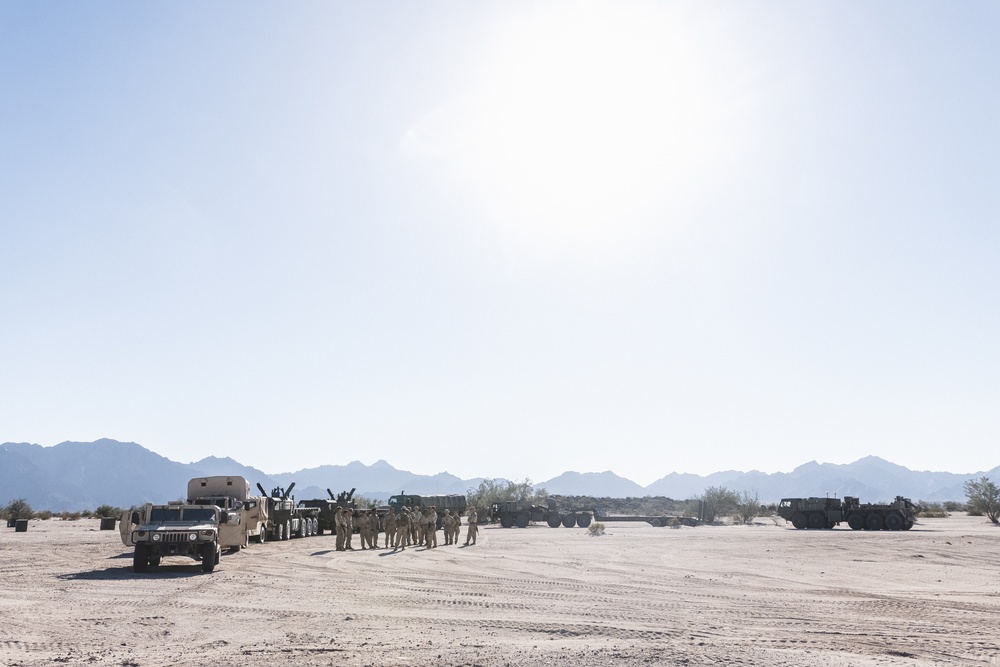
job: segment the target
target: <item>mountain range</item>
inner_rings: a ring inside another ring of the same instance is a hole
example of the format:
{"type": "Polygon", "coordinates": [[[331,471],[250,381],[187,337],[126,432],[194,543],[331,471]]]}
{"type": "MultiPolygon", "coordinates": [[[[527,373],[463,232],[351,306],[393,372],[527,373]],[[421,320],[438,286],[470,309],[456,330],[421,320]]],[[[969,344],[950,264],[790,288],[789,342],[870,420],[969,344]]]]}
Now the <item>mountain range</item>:
{"type": "MultiPolygon", "coordinates": [[[[174,462],[135,443],[104,439],[91,442],[65,442],[49,447],[26,443],[0,444],[0,505],[13,498],[24,498],[33,508],[57,511],[79,511],[105,504],[126,507],[147,502],[164,502],[183,498],[190,478],[219,475],[239,475],[267,490],[294,485],[295,498],[326,498],[328,489],[334,493],[355,488],[357,495],[384,500],[397,493],[463,494],[479,485],[483,478],[462,479],[446,472],[428,476],[397,469],[382,459],[370,465],[356,461],[343,465],[325,465],[289,473],[269,474],[227,458],[208,457],[191,463],[174,462]]],[[[889,500],[898,495],[925,501],[965,500],[964,481],[985,476],[1000,482],[1000,467],[971,474],[916,471],[871,455],[848,464],[807,462],[787,473],[723,471],[704,476],[672,472],[645,487],[609,471],[594,473],[567,472],[536,485],[552,494],[616,498],[662,496],[680,500],[696,497],[707,488],[723,486],[735,491],[756,491],[763,502],[774,502],[783,497],[853,495],[865,502],[889,500]]]]}

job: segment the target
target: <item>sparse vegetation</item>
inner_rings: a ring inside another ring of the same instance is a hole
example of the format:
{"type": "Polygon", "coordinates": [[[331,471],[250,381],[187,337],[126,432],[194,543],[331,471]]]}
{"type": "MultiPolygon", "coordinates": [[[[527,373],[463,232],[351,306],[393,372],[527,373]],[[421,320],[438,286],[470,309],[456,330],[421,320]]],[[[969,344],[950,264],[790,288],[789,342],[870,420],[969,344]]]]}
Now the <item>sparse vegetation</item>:
{"type": "Polygon", "coordinates": [[[28,519],[32,518],[34,513],[31,507],[24,498],[18,498],[11,501],[0,510],[0,518],[7,519],[28,519]]]}
{"type": "Polygon", "coordinates": [[[977,480],[966,480],[964,487],[968,501],[968,514],[979,516],[985,515],[993,524],[1000,524],[1000,488],[985,476],[977,480]]]}
{"type": "Polygon", "coordinates": [[[752,523],[753,519],[760,515],[762,508],[758,492],[755,490],[745,490],[737,494],[737,503],[735,512],[733,514],[733,522],[744,525],[752,523]]]}
{"type": "Polygon", "coordinates": [[[530,479],[525,479],[520,482],[489,478],[483,480],[477,489],[469,489],[467,493],[467,505],[484,514],[492,503],[503,501],[525,501],[534,504],[545,504],[549,494],[543,489],[535,490],[530,479]]]}
{"type": "Polygon", "coordinates": [[[601,522],[592,522],[588,528],[588,533],[592,536],[599,536],[605,534],[605,524],[601,522]]]}
{"type": "Polygon", "coordinates": [[[53,517],[53,513],[49,510],[43,510],[35,512],[33,518],[40,520],[48,520],[53,517]]]}
{"type": "Polygon", "coordinates": [[[76,512],[63,511],[59,515],[62,520],[67,521],[75,521],[80,519],[83,513],[79,512],[76,512]]]}
{"type": "Polygon", "coordinates": [[[98,518],[118,518],[123,512],[122,508],[117,507],[107,504],[103,504],[94,509],[93,515],[98,518]]]}
{"type": "Polygon", "coordinates": [[[942,503],[929,501],[920,500],[917,504],[922,508],[922,512],[918,513],[918,518],[947,518],[949,515],[948,511],[945,509],[942,503]]]}
{"type": "Polygon", "coordinates": [[[740,504],[740,494],[723,486],[707,488],[703,494],[695,499],[703,502],[705,523],[714,523],[718,517],[731,516],[740,504]]]}

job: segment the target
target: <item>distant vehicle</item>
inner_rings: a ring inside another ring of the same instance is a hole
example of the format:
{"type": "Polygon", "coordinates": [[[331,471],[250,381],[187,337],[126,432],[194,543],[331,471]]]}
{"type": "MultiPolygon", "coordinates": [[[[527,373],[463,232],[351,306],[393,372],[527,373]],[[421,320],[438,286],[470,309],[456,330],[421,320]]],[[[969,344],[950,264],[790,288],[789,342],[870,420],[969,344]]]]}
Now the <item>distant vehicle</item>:
{"type": "Polygon", "coordinates": [[[857,497],[846,496],[842,499],[817,497],[803,498],[786,498],[781,500],[778,507],[778,514],[787,521],[791,522],[796,529],[830,529],[845,520],[852,530],[909,530],[914,525],[917,514],[923,509],[907,498],[898,495],[892,503],[884,504],[861,504],[857,497]]]}
{"type": "Polygon", "coordinates": [[[396,513],[403,508],[421,508],[434,507],[438,515],[437,524],[437,529],[442,528],[444,511],[449,509],[452,514],[462,514],[467,510],[466,497],[460,494],[437,495],[415,494],[408,494],[402,493],[389,497],[388,504],[396,513]]]}
{"type": "Polygon", "coordinates": [[[499,522],[504,529],[516,526],[522,528],[526,527],[532,522],[545,522],[551,527],[555,528],[561,525],[568,528],[576,526],[584,528],[588,527],[594,518],[596,511],[591,508],[567,510],[560,512],[554,500],[549,499],[547,506],[534,505],[527,501],[499,501],[491,504],[486,519],[490,522],[499,522]]]}
{"type": "Polygon", "coordinates": [[[123,542],[134,544],[133,570],[138,573],[147,571],[148,567],[158,567],[163,557],[181,556],[201,561],[203,572],[212,572],[220,560],[219,525],[235,524],[239,517],[214,505],[191,505],[176,503],[165,505],[155,505],[150,503],[131,513],[121,530],[123,542]]]}
{"type": "Polygon", "coordinates": [[[294,536],[302,538],[317,535],[319,531],[319,518],[320,508],[312,507],[300,507],[290,495],[295,483],[293,482],[286,490],[276,486],[268,497],[260,483],[256,484],[258,488],[265,497],[268,508],[267,530],[269,538],[279,540],[287,540],[294,536]]]}

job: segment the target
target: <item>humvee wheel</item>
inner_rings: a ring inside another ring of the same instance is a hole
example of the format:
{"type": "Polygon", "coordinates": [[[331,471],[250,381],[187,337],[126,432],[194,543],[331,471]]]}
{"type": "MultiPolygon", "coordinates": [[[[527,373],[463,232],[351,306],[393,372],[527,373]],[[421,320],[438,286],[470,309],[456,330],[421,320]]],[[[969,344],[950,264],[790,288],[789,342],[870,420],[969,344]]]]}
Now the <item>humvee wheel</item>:
{"type": "Polygon", "coordinates": [[[133,571],[137,573],[146,572],[149,560],[146,544],[135,544],[135,549],[133,559],[133,571]]]}
{"type": "Polygon", "coordinates": [[[529,524],[530,519],[529,515],[525,513],[517,514],[516,521],[516,525],[520,528],[526,528],[529,524]]]}
{"type": "Polygon", "coordinates": [[[218,554],[217,546],[215,541],[213,541],[203,545],[202,556],[202,568],[203,572],[209,573],[213,572],[217,562],[218,554]]]}
{"type": "Polygon", "coordinates": [[[824,515],[820,512],[814,512],[809,515],[808,520],[808,525],[810,529],[821,529],[825,527],[826,523],[826,519],[824,515]]]}
{"type": "Polygon", "coordinates": [[[513,526],[514,522],[514,517],[509,514],[502,514],[500,518],[500,523],[503,528],[509,528],[513,526]]]}
{"type": "Polygon", "coordinates": [[[553,512],[549,514],[547,521],[548,525],[553,528],[558,528],[561,524],[561,519],[558,514],[553,512]]]}
{"type": "Polygon", "coordinates": [[[148,559],[149,566],[154,567],[159,567],[161,560],[161,556],[158,554],[154,555],[150,555],[148,559]]]}
{"type": "Polygon", "coordinates": [[[852,530],[860,530],[864,528],[865,524],[864,516],[857,513],[849,515],[847,522],[849,526],[852,530]]]}
{"type": "Polygon", "coordinates": [[[571,528],[575,526],[576,522],[576,516],[571,514],[562,517],[562,525],[567,528],[571,528]]]}
{"type": "Polygon", "coordinates": [[[590,514],[584,513],[577,516],[577,525],[583,528],[586,528],[590,525],[592,517],[590,514]]]}
{"type": "Polygon", "coordinates": [[[892,531],[901,530],[905,523],[902,515],[896,512],[890,512],[885,518],[885,528],[892,531]]]}
{"type": "Polygon", "coordinates": [[[883,520],[881,515],[876,513],[872,513],[867,516],[865,521],[866,529],[871,530],[883,530],[883,520]]]}
{"type": "Polygon", "coordinates": [[[793,525],[796,529],[805,529],[807,526],[807,519],[805,514],[800,512],[796,512],[792,517],[791,521],[793,525]]]}

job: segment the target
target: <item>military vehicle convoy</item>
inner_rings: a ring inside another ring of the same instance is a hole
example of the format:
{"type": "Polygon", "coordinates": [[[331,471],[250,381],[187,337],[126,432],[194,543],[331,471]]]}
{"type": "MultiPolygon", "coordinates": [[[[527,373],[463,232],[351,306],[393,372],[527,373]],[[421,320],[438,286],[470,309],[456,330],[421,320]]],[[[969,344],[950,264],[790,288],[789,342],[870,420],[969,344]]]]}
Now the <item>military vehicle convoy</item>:
{"type": "Polygon", "coordinates": [[[287,540],[294,536],[301,538],[318,535],[320,507],[302,507],[296,504],[295,500],[290,495],[295,485],[294,481],[286,490],[276,486],[269,496],[259,482],[257,487],[265,497],[268,506],[267,513],[267,531],[269,539],[287,540]]]}
{"type": "Polygon", "coordinates": [[[200,561],[204,572],[212,572],[220,560],[219,528],[223,525],[235,524],[239,517],[214,505],[192,505],[177,503],[158,505],[150,503],[130,513],[128,523],[124,522],[121,529],[123,543],[134,545],[133,571],[139,573],[160,565],[163,557],[181,556],[200,561]]]}
{"type": "Polygon", "coordinates": [[[886,504],[861,503],[857,497],[846,496],[842,499],[817,497],[803,498],[786,498],[781,500],[778,506],[778,514],[787,521],[791,522],[796,529],[830,529],[845,520],[852,530],[909,530],[913,526],[921,508],[909,499],[898,495],[893,502],[886,504]]]}
{"type": "Polygon", "coordinates": [[[220,546],[234,552],[247,546],[251,538],[255,538],[259,543],[264,543],[266,539],[268,514],[268,505],[266,498],[250,495],[250,483],[242,476],[214,476],[191,479],[188,484],[187,503],[197,505],[214,505],[239,517],[237,524],[224,524],[220,526],[220,546]]]}

